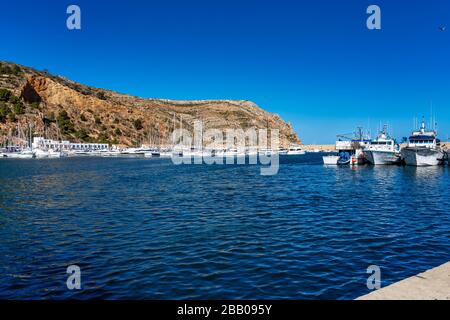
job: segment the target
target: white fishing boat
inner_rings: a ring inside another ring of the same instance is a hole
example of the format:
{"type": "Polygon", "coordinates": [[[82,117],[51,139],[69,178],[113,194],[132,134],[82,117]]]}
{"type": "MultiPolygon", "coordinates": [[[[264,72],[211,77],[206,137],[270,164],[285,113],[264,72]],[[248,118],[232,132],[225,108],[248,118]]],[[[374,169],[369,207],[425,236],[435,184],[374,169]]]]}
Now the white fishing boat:
{"type": "Polygon", "coordinates": [[[400,152],[400,148],[394,139],[390,138],[387,132],[387,127],[385,126],[383,130],[379,133],[377,137],[369,142],[369,145],[364,148],[364,154],[366,159],[370,164],[377,165],[389,165],[396,164],[400,163],[401,159],[400,152]]]}
{"type": "Polygon", "coordinates": [[[370,141],[369,137],[362,130],[359,126],[358,131],[354,133],[354,137],[350,137],[347,135],[338,135],[338,138],[336,142],[336,149],[338,153],[339,158],[337,162],[338,165],[361,165],[366,163],[366,159],[363,150],[369,145],[370,141]]]}
{"type": "Polygon", "coordinates": [[[401,155],[407,165],[412,166],[436,166],[444,162],[444,153],[440,147],[440,141],[437,137],[437,132],[434,130],[430,131],[426,131],[424,119],[422,121],[421,127],[418,131],[414,131],[410,137],[409,136],[407,147],[401,150],[401,155]]]}
{"type": "Polygon", "coordinates": [[[324,165],[337,165],[340,157],[336,155],[327,155],[322,157],[324,165]]]}

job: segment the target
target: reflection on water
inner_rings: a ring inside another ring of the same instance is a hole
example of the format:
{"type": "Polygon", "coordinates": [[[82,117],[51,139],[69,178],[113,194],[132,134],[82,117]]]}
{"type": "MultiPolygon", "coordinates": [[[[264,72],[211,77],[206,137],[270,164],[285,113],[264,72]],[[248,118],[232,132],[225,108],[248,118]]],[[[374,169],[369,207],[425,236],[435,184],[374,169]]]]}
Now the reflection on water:
{"type": "Polygon", "coordinates": [[[447,167],[323,167],[320,154],[281,158],[280,174],[271,177],[259,175],[259,166],[232,165],[228,166],[187,165],[174,167],[169,160],[160,159],[54,159],[43,161],[0,161],[0,275],[0,298],[155,298],[273,298],[308,299],[312,298],[349,299],[366,293],[366,267],[372,264],[381,266],[383,286],[448,261],[450,239],[450,214],[446,203],[449,197],[449,171],[447,167]],[[83,290],[76,292],[66,290],[66,266],[77,263],[82,269],[83,290]]]}

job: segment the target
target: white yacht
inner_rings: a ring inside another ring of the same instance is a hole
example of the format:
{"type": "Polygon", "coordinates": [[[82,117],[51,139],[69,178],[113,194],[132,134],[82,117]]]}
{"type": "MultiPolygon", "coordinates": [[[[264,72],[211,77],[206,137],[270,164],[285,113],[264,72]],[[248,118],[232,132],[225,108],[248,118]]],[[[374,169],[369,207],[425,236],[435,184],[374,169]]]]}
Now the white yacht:
{"type": "Polygon", "coordinates": [[[7,147],[2,153],[4,158],[23,159],[30,159],[35,157],[35,155],[34,151],[29,148],[21,149],[23,148],[17,147],[7,147]]]}
{"type": "Polygon", "coordinates": [[[370,164],[377,165],[387,165],[396,164],[400,163],[401,159],[400,154],[400,148],[396,143],[394,139],[390,138],[387,133],[386,125],[383,130],[378,134],[377,138],[370,141],[368,146],[364,147],[364,154],[366,159],[370,164]]]}
{"type": "Polygon", "coordinates": [[[190,148],[184,148],[182,151],[183,158],[184,157],[202,157],[203,153],[201,149],[199,148],[192,147],[190,148]]]}
{"type": "Polygon", "coordinates": [[[290,146],[287,153],[289,155],[303,155],[307,152],[300,147],[301,146],[290,146]]]}
{"type": "Polygon", "coordinates": [[[422,123],[419,131],[414,131],[410,137],[409,136],[407,147],[402,150],[401,153],[402,157],[407,165],[412,166],[435,166],[441,164],[444,160],[444,154],[440,147],[440,141],[437,137],[437,131],[426,131],[425,123],[422,119],[422,123]]]}
{"type": "Polygon", "coordinates": [[[61,158],[62,155],[61,152],[52,149],[46,150],[42,150],[44,149],[36,148],[38,149],[34,149],[35,157],[39,159],[46,158],[61,158]]]}
{"type": "Polygon", "coordinates": [[[99,151],[99,155],[103,157],[119,157],[121,154],[120,150],[116,149],[105,149],[107,150],[103,150],[99,151]]]}
{"type": "Polygon", "coordinates": [[[144,157],[149,158],[168,158],[172,157],[172,152],[168,151],[170,150],[164,150],[156,149],[150,152],[146,152],[144,155],[144,157]]]}

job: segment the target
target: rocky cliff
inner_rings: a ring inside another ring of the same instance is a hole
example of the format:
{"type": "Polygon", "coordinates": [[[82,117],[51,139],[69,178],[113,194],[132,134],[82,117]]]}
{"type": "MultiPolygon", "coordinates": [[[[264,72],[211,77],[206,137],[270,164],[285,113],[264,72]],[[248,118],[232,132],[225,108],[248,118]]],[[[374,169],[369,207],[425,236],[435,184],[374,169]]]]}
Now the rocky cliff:
{"type": "Polygon", "coordinates": [[[94,88],[71,81],[63,77],[52,75],[45,71],[41,71],[8,62],[0,62],[0,136],[4,138],[19,128],[33,128],[33,133],[56,139],[63,139],[80,142],[104,142],[131,146],[143,143],[156,144],[165,144],[169,139],[170,134],[175,126],[179,127],[181,122],[186,129],[192,128],[194,119],[203,120],[205,130],[211,128],[222,130],[229,128],[274,128],[280,131],[281,144],[285,146],[291,143],[301,143],[290,124],[285,123],[278,115],[266,112],[250,101],[236,100],[216,100],[180,101],[157,99],[144,99],[102,89],[94,88]]]}

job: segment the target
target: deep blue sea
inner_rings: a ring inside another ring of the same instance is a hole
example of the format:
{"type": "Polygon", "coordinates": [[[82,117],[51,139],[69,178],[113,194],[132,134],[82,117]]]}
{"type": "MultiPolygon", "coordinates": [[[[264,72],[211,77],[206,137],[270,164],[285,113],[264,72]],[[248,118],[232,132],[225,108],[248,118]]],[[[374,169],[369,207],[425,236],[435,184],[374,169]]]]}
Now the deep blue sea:
{"type": "Polygon", "coordinates": [[[270,299],[352,299],[369,292],[366,286],[368,265],[378,265],[381,269],[382,287],[450,260],[450,174],[448,167],[419,168],[390,166],[326,167],[321,165],[321,154],[282,157],[279,173],[274,176],[261,176],[258,165],[173,165],[171,161],[162,159],[100,158],[77,158],[38,160],[0,160],[0,298],[5,299],[270,299]],[[66,267],[75,264],[81,268],[81,290],[68,291],[66,267]]]}

